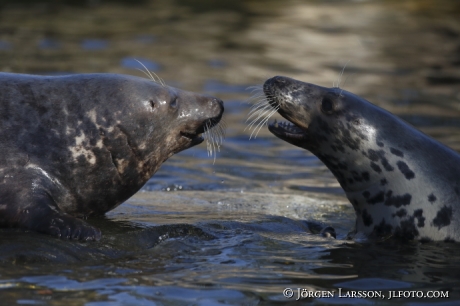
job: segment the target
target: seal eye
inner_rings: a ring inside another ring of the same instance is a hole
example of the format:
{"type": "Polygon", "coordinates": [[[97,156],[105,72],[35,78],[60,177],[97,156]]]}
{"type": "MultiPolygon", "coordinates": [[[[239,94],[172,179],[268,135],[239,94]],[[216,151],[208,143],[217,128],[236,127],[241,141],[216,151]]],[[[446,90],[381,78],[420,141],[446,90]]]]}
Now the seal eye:
{"type": "Polygon", "coordinates": [[[150,105],[152,109],[155,109],[155,102],[153,100],[149,100],[150,105]]]}
{"type": "Polygon", "coordinates": [[[321,108],[323,112],[327,114],[331,114],[334,110],[334,103],[330,98],[326,97],[324,99],[323,97],[321,108]]]}

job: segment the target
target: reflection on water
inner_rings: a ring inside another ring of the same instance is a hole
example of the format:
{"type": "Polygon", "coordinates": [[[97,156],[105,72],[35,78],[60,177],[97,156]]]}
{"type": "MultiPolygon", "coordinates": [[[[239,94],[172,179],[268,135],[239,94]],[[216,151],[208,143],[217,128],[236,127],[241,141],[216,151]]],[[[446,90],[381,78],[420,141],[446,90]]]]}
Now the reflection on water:
{"type": "MultiPolygon", "coordinates": [[[[174,155],[137,195],[101,219],[89,220],[103,229],[104,239],[94,244],[73,243],[14,230],[3,230],[0,245],[0,288],[4,304],[27,304],[146,305],[247,305],[284,303],[283,289],[330,290],[397,290],[448,290],[451,299],[397,299],[398,303],[454,303],[459,301],[460,250],[458,244],[438,243],[420,244],[387,242],[365,245],[342,240],[353,225],[354,213],[336,180],[315,157],[272,136],[265,127],[250,142],[245,122],[249,107],[250,86],[261,84],[266,78],[279,74],[330,87],[346,64],[342,87],[402,116],[406,120],[455,149],[460,150],[460,52],[459,1],[293,1],[187,1],[36,1],[2,1],[0,9],[0,70],[13,72],[47,74],[86,72],[114,72],[143,76],[138,60],[173,86],[216,95],[226,101],[227,137],[214,165],[204,145],[174,155]],[[305,220],[313,220],[335,227],[338,239],[334,240],[311,234],[305,220]]],[[[339,298],[305,298],[318,304],[337,304],[376,303],[371,299],[339,298]]]]}

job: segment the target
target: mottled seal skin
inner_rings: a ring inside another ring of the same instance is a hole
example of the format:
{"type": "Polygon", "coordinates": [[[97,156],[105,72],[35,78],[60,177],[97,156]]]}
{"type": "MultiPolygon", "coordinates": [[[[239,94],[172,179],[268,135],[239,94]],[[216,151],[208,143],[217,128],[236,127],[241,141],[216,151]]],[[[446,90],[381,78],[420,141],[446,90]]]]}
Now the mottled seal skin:
{"type": "Polygon", "coordinates": [[[363,237],[381,239],[393,236],[405,239],[460,241],[460,156],[454,151],[429,137],[394,115],[349,92],[336,88],[326,88],[285,77],[277,76],[266,81],[262,89],[272,107],[279,107],[278,112],[291,123],[274,123],[269,125],[269,130],[278,137],[294,145],[308,150],[318,157],[331,171],[337,179],[356,212],[356,226],[348,237],[363,237]]]}
{"type": "Polygon", "coordinates": [[[169,157],[176,153],[201,143],[205,125],[212,126],[218,123],[224,110],[222,101],[216,98],[161,85],[147,79],[117,74],[81,74],[55,77],[0,73],[0,226],[25,228],[61,237],[84,240],[99,240],[101,232],[80,219],[93,215],[101,215],[119,205],[139,190],[169,157]]]}

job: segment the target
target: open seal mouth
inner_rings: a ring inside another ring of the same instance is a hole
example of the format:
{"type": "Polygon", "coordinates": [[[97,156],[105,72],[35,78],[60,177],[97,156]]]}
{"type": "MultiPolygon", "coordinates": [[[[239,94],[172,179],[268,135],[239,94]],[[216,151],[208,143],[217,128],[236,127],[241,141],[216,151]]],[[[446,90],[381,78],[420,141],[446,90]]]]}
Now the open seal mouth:
{"type": "Polygon", "coordinates": [[[192,129],[180,131],[180,135],[188,140],[192,146],[202,143],[207,138],[207,150],[209,156],[214,155],[214,160],[215,158],[216,151],[219,151],[225,135],[225,124],[221,121],[222,115],[221,113],[219,116],[205,120],[203,123],[194,130],[192,129]]]}
{"type": "Polygon", "coordinates": [[[307,139],[307,132],[294,124],[290,122],[281,122],[279,123],[275,120],[273,123],[268,125],[268,128],[270,132],[271,132],[282,139],[303,140],[307,139]]]}
{"type": "Polygon", "coordinates": [[[193,141],[194,140],[201,139],[202,142],[204,140],[201,133],[199,133],[191,131],[181,131],[180,134],[181,136],[189,139],[193,141]]]}
{"type": "Polygon", "coordinates": [[[182,131],[180,131],[180,135],[191,140],[194,140],[201,139],[202,142],[204,139],[202,135],[204,133],[209,129],[213,127],[219,122],[220,118],[213,118],[205,120],[202,124],[200,124],[195,130],[191,129],[182,131]]]}

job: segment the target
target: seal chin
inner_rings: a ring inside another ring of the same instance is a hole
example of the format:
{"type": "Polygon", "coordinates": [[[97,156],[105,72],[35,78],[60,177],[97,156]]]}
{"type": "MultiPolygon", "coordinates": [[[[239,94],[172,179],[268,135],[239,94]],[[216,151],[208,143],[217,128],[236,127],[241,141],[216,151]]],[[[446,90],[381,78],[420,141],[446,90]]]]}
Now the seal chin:
{"type": "Polygon", "coordinates": [[[279,138],[283,140],[287,141],[291,143],[299,143],[307,139],[307,133],[305,130],[290,122],[282,122],[278,123],[275,119],[274,123],[268,125],[269,131],[279,138]]]}
{"type": "Polygon", "coordinates": [[[213,127],[218,124],[221,118],[222,114],[214,118],[211,118],[206,120],[200,124],[197,128],[193,129],[189,129],[182,131],[180,131],[180,136],[183,138],[187,139],[188,143],[189,141],[189,147],[197,145],[203,142],[205,138],[201,135],[213,127]]]}

